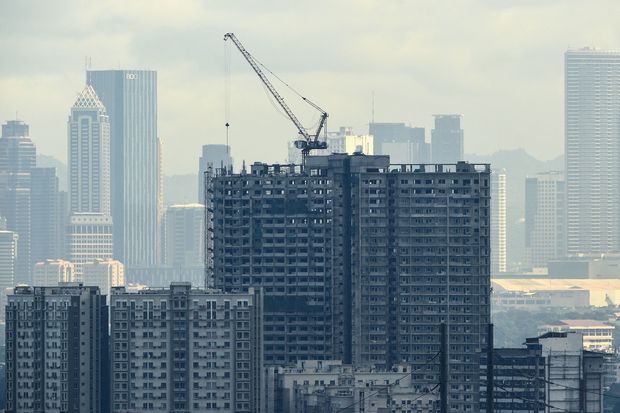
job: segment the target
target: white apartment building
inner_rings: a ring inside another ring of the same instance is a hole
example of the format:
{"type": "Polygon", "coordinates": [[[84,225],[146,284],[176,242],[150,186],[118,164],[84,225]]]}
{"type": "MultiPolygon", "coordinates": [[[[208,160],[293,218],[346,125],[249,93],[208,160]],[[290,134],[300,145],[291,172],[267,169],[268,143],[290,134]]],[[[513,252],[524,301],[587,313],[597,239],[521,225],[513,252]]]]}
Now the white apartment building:
{"type": "Polygon", "coordinates": [[[33,286],[56,286],[60,283],[75,282],[76,281],[75,267],[73,263],[69,261],[57,259],[55,260],[49,259],[42,262],[36,263],[33,270],[33,286]]]}
{"type": "Polygon", "coordinates": [[[613,335],[615,327],[596,320],[560,320],[559,322],[545,325],[539,327],[539,334],[543,334],[546,332],[574,332],[583,335],[583,349],[586,350],[606,353],[610,354],[614,352],[613,339],[613,335]]]}
{"type": "Polygon", "coordinates": [[[98,286],[102,294],[104,294],[109,297],[111,296],[111,288],[125,286],[125,273],[124,266],[120,261],[109,259],[105,260],[101,259],[96,259],[91,262],[84,263],[82,266],[82,280],[85,285],[92,286],[98,286]]]}

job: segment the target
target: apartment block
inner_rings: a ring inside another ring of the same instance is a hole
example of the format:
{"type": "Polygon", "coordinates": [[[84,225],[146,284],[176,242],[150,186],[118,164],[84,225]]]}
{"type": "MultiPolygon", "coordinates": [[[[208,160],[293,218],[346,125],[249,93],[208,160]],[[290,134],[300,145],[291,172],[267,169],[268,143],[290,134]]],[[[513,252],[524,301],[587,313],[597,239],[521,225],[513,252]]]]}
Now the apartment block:
{"type": "Polygon", "coordinates": [[[455,388],[451,390],[451,410],[456,411],[477,410],[478,352],[486,346],[486,326],[489,322],[490,246],[490,166],[461,162],[454,164],[390,164],[389,156],[339,155],[307,157],[304,171],[297,166],[256,164],[236,175],[221,169],[213,184],[214,277],[216,287],[238,292],[249,287],[263,288],[265,294],[265,360],[267,364],[288,364],[303,360],[339,359],[358,366],[373,365],[387,368],[404,361],[420,369],[412,375],[418,390],[429,389],[437,384],[439,371],[436,357],[440,344],[440,323],[447,323],[450,346],[451,374],[455,379],[455,388]]]}
{"type": "Polygon", "coordinates": [[[96,413],[109,411],[108,309],[105,296],[101,295],[97,287],[88,287],[75,283],[66,283],[53,287],[35,287],[21,286],[15,287],[13,294],[8,296],[8,304],[6,308],[6,363],[7,401],[6,412],[91,412],[96,413]]]}
{"type": "Polygon", "coordinates": [[[213,290],[192,289],[190,283],[172,283],[168,289],[145,289],[130,293],[123,287],[113,288],[111,298],[112,412],[203,412],[208,411],[262,413],[263,396],[262,361],[262,297],[260,291],[252,289],[244,293],[228,294],[213,290]]]}
{"type": "Polygon", "coordinates": [[[47,260],[36,263],[33,270],[33,286],[41,287],[46,286],[56,286],[60,283],[74,282],[77,281],[75,271],[75,266],[71,262],[64,260],[51,260],[47,260]]]}

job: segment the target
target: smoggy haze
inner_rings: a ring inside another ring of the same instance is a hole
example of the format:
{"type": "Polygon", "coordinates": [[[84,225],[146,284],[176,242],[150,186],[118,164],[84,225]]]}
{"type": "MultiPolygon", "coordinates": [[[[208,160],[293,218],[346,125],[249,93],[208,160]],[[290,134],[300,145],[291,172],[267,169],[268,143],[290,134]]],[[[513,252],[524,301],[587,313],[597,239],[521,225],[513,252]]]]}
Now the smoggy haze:
{"type": "MultiPolygon", "coordinates": [[[[264,1],[260,2],[140,1],[0,1],[0,119],[12,119],[19,110],[19,118],[28,122],[39,152],[66,160],[66,120],[77,93],[84,87],[84,56],[91,56],[93,69],[118,68],[148,68],[158,70],[159,135],[164,140],[164,173],[195,173],[202,143],[224,143],[224,32],[234,31],[255,57],[330,112],[329,130],[342,125],[352,125],[358,133],[366,132],[371,115],[371,91],[375,91],[375,121],[405,121],[431,130],[433,113],[462,113],[466,153],[488,153],[495,150],[522,147],[539,158],[551,158],[563,152],[563,52],[569,47],[593,46],[620,49],[620,1],[456,1],[452,2],[390,1],[264,1]]],[[[231,143],[235,160],[283,161],[286,156],[286,141],[296,135],[293,126],[272,107],[260,82],[235,48],[231,46],[231,143]]],[[[287,93],[286,97],[305,123],[311,125],[318,117],[287,93]]]]}

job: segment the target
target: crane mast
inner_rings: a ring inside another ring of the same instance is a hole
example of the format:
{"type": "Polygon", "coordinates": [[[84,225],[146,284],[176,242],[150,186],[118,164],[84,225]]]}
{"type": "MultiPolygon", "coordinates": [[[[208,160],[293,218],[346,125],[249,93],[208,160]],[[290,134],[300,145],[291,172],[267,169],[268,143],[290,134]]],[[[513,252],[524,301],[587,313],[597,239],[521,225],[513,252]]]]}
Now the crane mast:
{"type": "Polygon", "coordinates": [[[326,142],[318,141],[318,139],[327,119],[328,115],[325,111],[313,102],[301,95],[302,100],[310,105],[321,113],[321,117],[316,132],[311,136],[290,108],[261,69],[259,64],[245,48],[233,33],[226,33],[224,36],[224,41],[231,40],[235,45],[277,102],[298,130],[299,134],[305,139],[295,141],[295,146],[301,150],[303,162],[305,165],[305,159],[311,150],[328,148],[326,142]]]}

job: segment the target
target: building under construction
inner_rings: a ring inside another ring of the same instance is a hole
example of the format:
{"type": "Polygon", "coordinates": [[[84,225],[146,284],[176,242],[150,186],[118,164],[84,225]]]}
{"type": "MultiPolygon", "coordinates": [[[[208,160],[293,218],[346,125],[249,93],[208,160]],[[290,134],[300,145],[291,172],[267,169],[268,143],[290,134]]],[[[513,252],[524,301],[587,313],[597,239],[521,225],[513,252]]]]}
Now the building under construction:
{"type": "Polygon", "coordinates": [[[309,359],[339,359],[357,366],[372,365],[388,368],[403,361],[413,366],[413,383],[421,391],[435,390],[439,384],[440,324],[447,324],[450,386],[449,390],[449,411],[478,411],[479,363],[478,352],[485,348],[489,310],[490,260],[489,220],[490,167],[486,164],[390,165],[388,156],[335,155],[306,157],[305,169],[297,165],[270,165],[255,162],[249,170],[233,173],[226,169],[218,170],[212,182],[213,269],[214,286],[230,291],[261,287],[265,296],[264,343],[266,364],[281,365],[309,359]]]}

